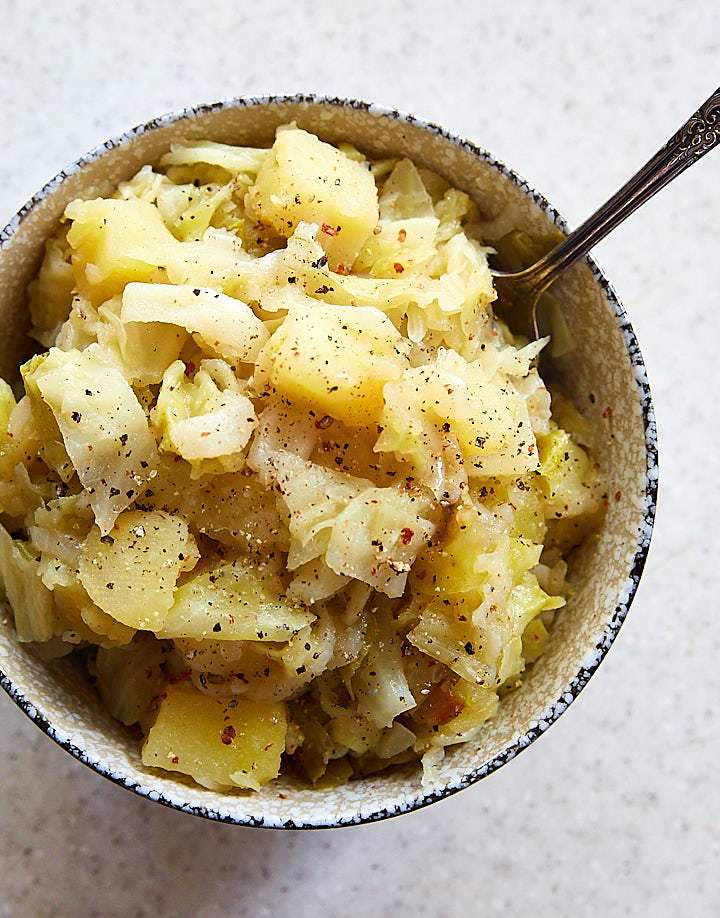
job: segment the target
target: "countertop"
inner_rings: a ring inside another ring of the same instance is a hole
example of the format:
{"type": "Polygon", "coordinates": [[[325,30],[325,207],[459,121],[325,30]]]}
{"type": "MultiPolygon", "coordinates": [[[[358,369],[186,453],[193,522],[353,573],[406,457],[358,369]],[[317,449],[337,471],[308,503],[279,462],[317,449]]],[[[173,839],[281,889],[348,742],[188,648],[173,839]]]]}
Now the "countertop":
{"type": "MultiPolygon", "coordinates": [[[[720,336],[720,152],[694,166],[597,248],[595,253],[631,315],[646,360],[659,422],[661,482],[658,517],[648,564],[628,619],[600,671],[554,727],[515,761],[463,793],[419,812],[365,827],[302,833],[216,825],[151,803],[109,783],[66,755],[0,693],[0,917],[53,916],[307,916],[372,914],[379,916],[708,916],[720,914],[720,795],[718,791],[720,667],[718,528],[720,460],[717,353],[720,336]]],[[[175,108],[229,96],[300,91],[359,98],[415,113],[491,150],[530,179],[575,226],[637,169],[717,86],[720,69],[720,8],[703,0],[607,3],[370,0],[345,7],[323,0],[266,0],[261,4],[176,0],[109,2],[0,0],[0,223],[4,224],[36,188],[83,152],[128,127],[175,108]]]]}

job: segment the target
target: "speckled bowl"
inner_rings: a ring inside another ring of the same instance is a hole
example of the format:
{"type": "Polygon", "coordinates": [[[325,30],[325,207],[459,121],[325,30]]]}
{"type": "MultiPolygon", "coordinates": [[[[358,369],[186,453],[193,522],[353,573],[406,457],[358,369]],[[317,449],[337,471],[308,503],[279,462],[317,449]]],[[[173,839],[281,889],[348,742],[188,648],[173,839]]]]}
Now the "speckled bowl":
{"type": "MultiPolygon", "coordinates": [[[[545,731],[575,699],[603,659],[626,616],[644,565],[653,523],[657,481],[657,454],[651,397],[639,348],[625,311],[598,266],[590,258],[567,272],[554,290],[561,299],[576,348],[561,364],[567,387],[594,427],[597,456],[607,477],[610,500],[602,531],[578,552],[571,567],[574,596],[555,624],[548,651],[524,678],[522,687],[503,701],[497,716],[477,740],[452,749],[439,769],[438,783],[423,789],[418,768],[409,766],[330,790],[313,790],[286,776],[254,795],[216,793],[141,766],[137,743],[104,710],[84,671],[70,659],[46,664],[15,639],[11,622],[0,606],[0,681],[13,699],[50,737],[101,775],[157,802],[213,819],[247,825],[296,828],[346,825],[376,820],[413,810],[459,791],[507,763],[545,731]]],[[[301,96],[243,99],[196,107],[157,119],[95,149],[50,181],[13,219],[0,236],[0,374],[11,379],[28,350],[25,288],[40,264],[45,238],[52,233],[66,204],[74,198],[107,194],[146,162],[155,163],[173,141],[204,137],[237,144],[270,145],[277,125],[293,120],[331,142],[349,140],[371,156],[405,155],[437,171],[474,198],[497,236],[513,228],[535,231],[567,226],[551,205],[516,174],[486,152],[415,118],[357,102],[301,96]]]]}

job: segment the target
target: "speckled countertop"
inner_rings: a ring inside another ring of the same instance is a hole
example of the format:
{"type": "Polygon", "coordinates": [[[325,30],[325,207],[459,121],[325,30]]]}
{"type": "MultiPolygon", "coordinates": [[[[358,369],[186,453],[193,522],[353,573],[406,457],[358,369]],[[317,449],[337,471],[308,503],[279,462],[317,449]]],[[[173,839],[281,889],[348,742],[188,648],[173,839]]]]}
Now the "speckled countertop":
{"type": "MultiPolygon", "coordinates": [[[[595,250],[634,322],[648,364],[660,429],[661,491],[659,514],[649,563],[628,621],[595,679],[552,730],[507,767],[460,795],[422,811],[374,826],[310,833],[274,832],[211,824],[136,798],[85,769],[38,731],[4,694],[0,698],[0,916],[203,916],[411,915],[416,916],[710,916],[720,914],[720,795],[718,791],[720,667],[718,528],[720,464],[716,353],[720,336],[720,153],[715,152],[681,178],[595,250]]],[[[266,0],[261,4],[175,0],[108,2],[0,0],[0,223],[4,224],[31,193],[77,155],[130,125],[183,105],[234,95],[300,91],[356,97],[411,111],[491,149],[538,186],[574,226],[631,174],[715,87],[720,73],[720,9],[706,0],[591,3],[455,0],[445,3],[370,0],[344,8],[332,2],[266,0]]]]}

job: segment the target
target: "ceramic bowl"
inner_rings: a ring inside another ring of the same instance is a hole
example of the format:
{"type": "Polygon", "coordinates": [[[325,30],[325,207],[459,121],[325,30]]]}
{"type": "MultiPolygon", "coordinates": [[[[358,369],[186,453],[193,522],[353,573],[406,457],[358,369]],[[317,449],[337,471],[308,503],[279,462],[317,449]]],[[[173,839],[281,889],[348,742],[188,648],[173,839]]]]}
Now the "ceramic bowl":
{"type": "MultiPolygon", "coordinates": [[[[45,664],[15,639],[9,616],[0,614],[0,681],[13,699],[50,737],[99,774],[157,802],[209,818],[238,824],[289,828],[345,825],[372,821],[414,810],[461,790],[504,765],[542,734],[579,694],[607,652],[625,618],[645,562],[653,523],[657,480],[655,429],[650,393],[639,348],[627,316],[611,286],[591,258],[569,270],[553,290],[561,301],[575,348],[560,362],[566,388],[593,425],[596,455],[607,479],[610,498],[602,531],[578,551],[571,566],[572,599],[555,623],[547,653],[527,672],[521,688],[504,698],[498,714],[476,740],[451,749],[440,767],[436,783],[423,789],[419,767],[404,767],[328,790],[314,790],[286,776],[253,795],[215,793],[172,775],[143,769],[136,740],[106,713],[81,666],[68,659],[45,664]]],[[[413,117],[354,101],[297,96],[232,100],[173,113],[136,128],[90,152],[50,181],[12,220],[0,236],[0,374],[11,379],[29,350],[25,288],[40,265],[44,243],[70,199],[106,195],[146,163],[156,163],[172,141],[204,138],[244,145],[271,145],[276,127],[292,120],[330,142],[350,141],[371,157],[403,155],[438,172],[477,201],[495,236],[513,229],[540,231],[567,226],[554,208],[514,172],[485,151],[413,117]]]]}

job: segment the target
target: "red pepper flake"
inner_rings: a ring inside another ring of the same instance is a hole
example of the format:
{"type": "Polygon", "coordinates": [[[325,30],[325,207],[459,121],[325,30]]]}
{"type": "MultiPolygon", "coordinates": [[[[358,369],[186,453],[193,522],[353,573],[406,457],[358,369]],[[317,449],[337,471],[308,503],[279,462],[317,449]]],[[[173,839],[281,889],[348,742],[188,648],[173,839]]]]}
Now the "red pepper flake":
{"type": "Polygon", "coordinates": [[[411,541],[415,534],[413,530],[405,526],[401,531],[402,541],[404,545],[408,545],[411,541]]]}
{"type": "Polygon", "coordinates": [[[177,756],[173,756],[171,760],[172,763],[174,764],[178,764],[179,762],[179,757],[177,756]]]}
{"type": "Polygon", "coordinates": [[[146,677],[146,679],[150,679],[152,676],[152,671],[153,673],[152,667],[146,667],[145,671],[146,677]]]}
{"type": "Polygon", "coordinates": [[[622,495],[620,490],[618,490],[615,494],[614,496],[616,501],[618,501],[620,500],[622,495]]]}
{"type": "Polygon", "coordinates": [[[321,231],[326,234],[333,237],[338,235],[340,231],[339,225],[337,228],[329,225],[324,222],[321,227],[321,231]]]}
{"type": "Polygon", "coordinates": [[[399,274],[403,273],[404,269],[403,265],[397,262],[393,265],[395,272],[399,274]]]}
{"type": "Polygon", "coordinates": [[[610,405],[603,410],[601,417],[606,420],[610,415],[612,412],[610,405]]]}
{"type": "Polygon", "coordinates": [[[398,242],[402,243],[406,240],[407,236],[406,230],[403,228],[401,228],[398,233],[397,240],[398,238],[398,242]]]}
{"type": "Polygon", "coordinates": [[[278,793],[278,798],[282,800],[286,800],[288,796],[282,793],[278,793]]]}
{"type": "Polygon", "coordinates": [[[187,670],[179,673],[173,676],[170,676],[168,680],[170,684],[175,684],[181,681],[185,680],[189,678],[191,674],[191,670],[187,670]]]}
{"type": "Polygon", "coordinates": [[[417,579],[422,580],[424,580],[427,575],[427,571],[423,570],[417,573],[417,579]]]}
{"type": "Polygon", "coordinates": [[[221,735],[221,742],[225,745],[231,745],[236,736],[236,731],[232,725],[228,725],[222,730],[221,735]]]}
{"type": "Polygon", "coordinates": [[[186,364],[186,368],[187,370],[190,374],[194,374],[196,371],[196,366],[193,361],[189,360],[186,364]]]}
{"type": "Polygon", "coordinates": [[[343,263],[339,263],[336,269],[336,273],[339,275],[346,275],[350,273],[350,269],[343,263]]]}
{"type": "Polygon", "coordinates": [[[210,432],[206,431],[204,431],[200,433],[201,438],[202,438],[210,436],[210,432]]]}

